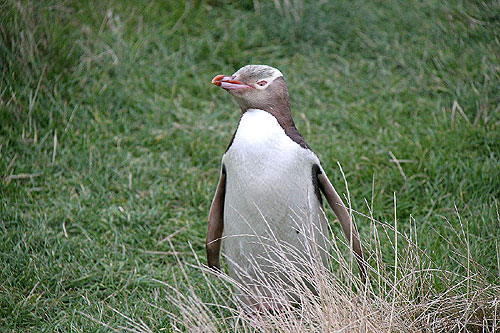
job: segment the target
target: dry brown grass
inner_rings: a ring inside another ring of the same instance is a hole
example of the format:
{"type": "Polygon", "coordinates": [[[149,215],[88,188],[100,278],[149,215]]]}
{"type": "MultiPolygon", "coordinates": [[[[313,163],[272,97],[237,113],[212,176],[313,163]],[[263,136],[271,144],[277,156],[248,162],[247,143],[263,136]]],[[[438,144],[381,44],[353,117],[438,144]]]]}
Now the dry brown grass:
{"type": "MultiPolygon", "coordinates": [[[[397,217],[392,224],[384,223],[355,211],[357,218],[368,218],[371,224],[370,237],[364,244],[369,264],[368,281],[364,285],[353,270],[352,258],[345,258],[345,244],[334,236],[331,240],[331,269],[326,269],[312,252],[303,256],[296,260],[310,269],[299,270],[286,254],[294,250],[281,245],[278,251],[279,260],[269,263],[277,273],[271,274],[262,272],[255,283],[272,294],[258,295],[225,274],[211,271],[196,257],[198,263],[195,267],[203,274],[206,284],[202,286],[193,285],[183,263],[179,260],[184,273],[176,283],[188,285],[189,292],[180,292],[176,285],[166,285],[170,290],[169,299],[176,310],[170,311],[165,310],[172,319],[172,327],[178,331],[211,332],[390,332],[497,332],[500,328],[500,316],[498,306],[500,302],[500,286],[487,282],[483,275],[484,268],[477,264],[469,253],[449,253],[463,266],[463,274],[442,269],[427,256],[425,250],[419,247],[415,221],[410,219],[408,233],[399,232],[397,217]],[[239,301],[235,294],[235,290],[253,294],[260,304],[279,304],[279,311],[252,311],[239,301]],[[381,250],[380,240],[391,241],[394,252],[394,262],[387,262],[381,250]],[[210,301],[203,301],[201,294],[210,294],[210,301]],[[306,279],[314,287],[315,293],[304,283],[306,279]]],[[[462,226],[461,230],[455,230],[456,234],[461,234],[465,243],[469,241],[466,226],[462,226]]]]}

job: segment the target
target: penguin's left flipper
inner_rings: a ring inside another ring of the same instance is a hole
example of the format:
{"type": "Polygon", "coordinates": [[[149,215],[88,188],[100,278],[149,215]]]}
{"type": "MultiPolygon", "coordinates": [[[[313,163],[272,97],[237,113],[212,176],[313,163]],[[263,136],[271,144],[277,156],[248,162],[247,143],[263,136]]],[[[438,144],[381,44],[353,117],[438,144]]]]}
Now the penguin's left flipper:
{"type": "Polygon", "coordinates": [[[220,259],[221,239],[224,225],[223,220],[226,180],[226,172],[224,164],[222,168],[218,185],[211,206],[209,214],[208,223],[206,243],[205,245],[206,249],[208,266],[212,268],[220,269],[220,259]]]}
{"type": "Polygon", "coordinates": [[[358,232],[342,200],[326,175],[323,169],[320,167],[316,176],[317,176],[318,185],[325,198],[339,220],[344,233],[347,240],[351,245],[357,261],[363,283],[366,278],[366,265],[358,232]]]}

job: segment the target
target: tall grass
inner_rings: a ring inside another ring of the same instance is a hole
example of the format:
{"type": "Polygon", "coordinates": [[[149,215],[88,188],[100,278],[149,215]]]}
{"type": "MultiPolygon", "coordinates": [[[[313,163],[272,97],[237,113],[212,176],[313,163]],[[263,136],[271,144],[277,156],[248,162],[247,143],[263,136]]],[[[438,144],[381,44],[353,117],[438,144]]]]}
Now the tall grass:
{"type": "MultiPolygon", "coordinates": [[[[320,256],[313,253],[296,253],[293,260],[289,254],[295,250],[279,244],[271,245],[276,254],[265,264],[272,267],[272,273],[257,266],[257,272],[251,281],[256,285],[249,287],[223,273],[208,269],[193,250],[197,264],[185,264],[177,257],[182,272],[174,284],[157,281],[169,290],[167,298],[174,307],[170,309],[162,309],[172,319],[171,328],[175,331],[210,332],[497,332],[500,328],[500,286],[487,281],[483,276],[485,270],[469,252],[464,253],[451,249],[447,255],[458,263],[463,269],[463,274],[448,270],[432,260],[418,242],[417,222],[412,218],[408,221],[399,221],[395,215],[393,224],[375,220],[368,204],[368,213],[353,212],[357,219],[368,220],[370,224],[369,238],[365,240],[364,245],[369,265],[368,279],[364,284],[353,270],[352,263],[345,257],[345,242],[334,235],[330,241],[332,267],[324,267],[320,256]],[[394,262],[387,262],[382,253],[381,241],[390,241],[394,254],[394,262]],[[257,300],[257,306],[249,307],[236,295],[240,292],[257,300]],[[193,280],[187,271],[188,267],[201,271],[204,283],[193,280]],[[398,225],[406,224],[406,234],[398,230],[398,225]],[[298,265],[309,269],[298,269],[298,265]],[[257,290],[267,290],[263,294],[257,290]]],[[[467,245],[470,241],[466,225],[461,224],[460,229],[450,231],[460,236],[460,241],[467,245]]],[[[500,253],[496,252],[496,256],[500,263],[500,253]]],[[[438,236],[447,239],[447,234],[438,236]]],[[[397,211],[396,200],[393,211],[397,211]]]]}
{"type": "MultiPolygon", "coordinates": [[[[294,251],[281,245],[272,247],[283,251],[266,264],[274,268],[271,274],[259,268],[253,281],[258,287],[250,288],[225,274],[208,269],[193,251],[197,261],[195,265],[188,265],[202,272],[204,281],[201,286],[188,275],[186,265],[179,261],[182,272],[175,284],[159,282],[170,290],[167,298],[174,305],[174,309],[163,309],[172,319],[172,327],[175,331],[206,332],[497,332],[500,328],[500,285],[488,282],[483,276],[484,270],[470,254],[458,252],[452,249],[447,255],[464,268],[464,274],[448,270],[432,260],[418,243],[417,222],[412,217],[407,223],[407,234],[398,230],[397,225],[405,222],[395,219],[393,224],[376,221],[370,209],[368,214],[354,212],[356,217],[370,221],[370,237],[364,243],[369,268],[368,279],[364,284],[357,276],[342,250],[346,244],[333,236],[330,242],[332,267],[324,268],[320,257],[308,253],[296,254],[298,258],[291,260],[288,254],[294,251]],[[274,304],[274,310],[255,310],[262,307],[248,307],[236,296],[235,291],[251,294],[262,304],[274,304]],[[381,240],[390,241],[394,252],[394,262],[387,262],[382,253],[381,240]],[[272,293],[260,294],[254,290],[259,288],[272,293]],[[305,270],[297,269],[297,262],[310,269],[305,270]],[[187,290],[181,291],[180,284],[188,285],[187,290]]],[[[459,230],[451,229],[466,245],[470,241],[466,225],[462,225],[459,230]]],[[[445,240],[447,235],[438,235],[445,240]]],[[[500,261],[500,252],[495,255],[500,261]]]]}

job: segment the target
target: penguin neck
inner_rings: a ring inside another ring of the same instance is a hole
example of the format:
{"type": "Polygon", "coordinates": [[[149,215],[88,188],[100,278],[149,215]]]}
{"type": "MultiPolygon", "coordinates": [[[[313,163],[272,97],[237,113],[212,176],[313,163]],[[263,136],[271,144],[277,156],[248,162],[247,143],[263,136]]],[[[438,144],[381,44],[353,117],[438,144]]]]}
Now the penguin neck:
{"type": "Polygon", "coordinates": [[[292,117],[290,104],[287,100],[280,103],[272,104],[267,105],[264,107],[257,108],[241,107],[242,112],[241,116],[243,116],[248,110],[257,109],[264,111],[272,115],[276,119],[278,123],[282,128],[287,136],[302,147],[306,149],[311,150],[311,149],[300,133],[296,127],[292,117]]]}
{"type": "Polygon", "coordinates": [[[265,106],[261,107],[254,107],[240,106],[242,111],[241,116],[243,116],[248,110],[255,109],[259,109],[267,112],[271,114],[277,120],[280,125],[286,132],[288,128],[295,128],[295,124],[292,117],[290,104],[289,105],[288,101],[285,102],[269,104],[265,106]]]}

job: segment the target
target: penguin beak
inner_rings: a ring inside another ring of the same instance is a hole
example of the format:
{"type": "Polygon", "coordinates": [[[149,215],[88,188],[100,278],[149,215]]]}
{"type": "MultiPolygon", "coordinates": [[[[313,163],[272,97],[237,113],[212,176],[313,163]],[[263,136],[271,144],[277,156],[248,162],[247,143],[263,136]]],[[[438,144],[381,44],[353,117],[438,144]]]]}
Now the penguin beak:
{"type": "Polygon", "coordinates": [[[211,83],[222,88],[226,90],[236,90],[248,88],[253,88],[243,82],[235,80],[233,76],[218,75],[213,78],[211,83]]]}

